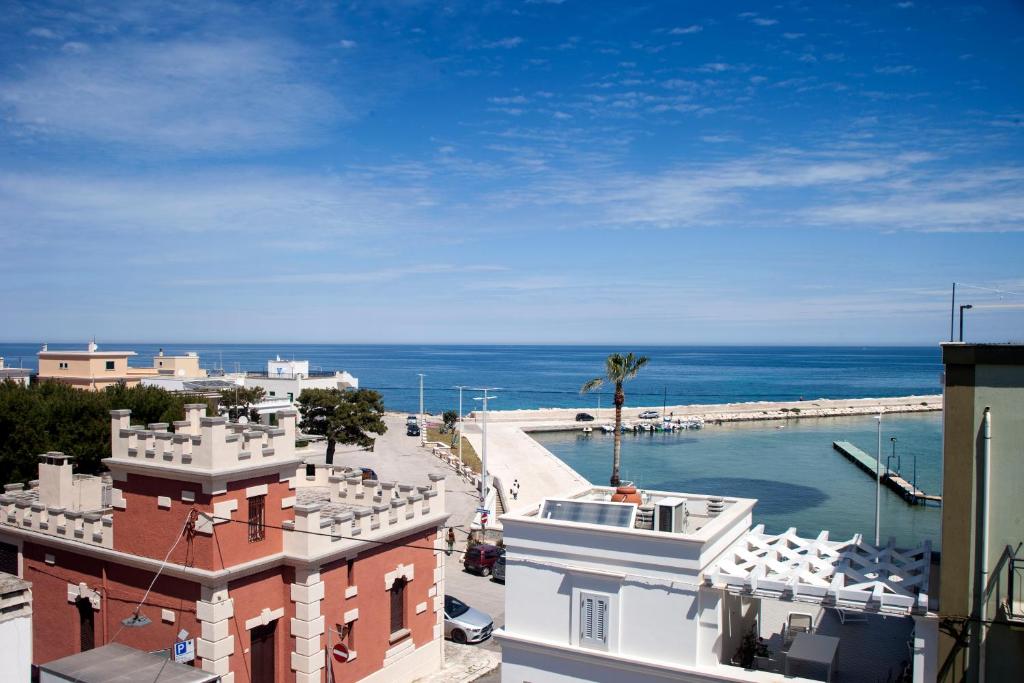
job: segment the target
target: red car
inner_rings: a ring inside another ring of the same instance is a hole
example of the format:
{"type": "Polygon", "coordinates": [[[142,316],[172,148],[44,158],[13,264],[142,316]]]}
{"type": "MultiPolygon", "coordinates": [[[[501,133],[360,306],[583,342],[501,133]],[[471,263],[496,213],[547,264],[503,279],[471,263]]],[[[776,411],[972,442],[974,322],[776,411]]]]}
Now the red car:
{"type": "Polygon", "coordinates": [[[490,576],[492,572],[494,565],[501,553],[501,549],[497,546],[488,544],[479,544],[466,551],[464,558],[464,569],[469,572],[478,574],[485,577],[490,576]]]}

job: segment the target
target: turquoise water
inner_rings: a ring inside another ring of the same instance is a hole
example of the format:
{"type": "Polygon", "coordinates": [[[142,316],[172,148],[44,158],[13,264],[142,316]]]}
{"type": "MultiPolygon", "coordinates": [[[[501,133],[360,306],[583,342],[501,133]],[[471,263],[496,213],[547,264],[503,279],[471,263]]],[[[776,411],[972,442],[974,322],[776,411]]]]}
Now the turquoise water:
{"type": "MultiPolygon", "coordinates": [[[[753,519],[774,533],[796,526],[801,536],[814,536],[826,528],[833,539],[847,538],[860,531],[870,543],[874,538],[875,480],[832,448],[832,441],[848,440],[873,456],[877,447],[876,419],[867,417],[819,418],[715,426],[679,433],[629,434],[623,436],[622,476],[644,488],[758,498],[753,519]]],[[[912,479],[915,456],[918,487],[928,493],[941,494],[941,417],[938,412],[884,417],[882,422],[883,460],[893,452],[890,437],[895,436],[900,470],[908,480],[912,479]]],[[[536,440],[592,482],[605,485],[610,474],[613,435],[598,433],[586,437],[578,432],[533,433],[536,440]]],[[[941,512],[939,507],[911,506],[885,487],[881,494],[881,534],[883,542],[893,535],[901,546],[915,545],[929,538],[938,549],[941,512]]]]}

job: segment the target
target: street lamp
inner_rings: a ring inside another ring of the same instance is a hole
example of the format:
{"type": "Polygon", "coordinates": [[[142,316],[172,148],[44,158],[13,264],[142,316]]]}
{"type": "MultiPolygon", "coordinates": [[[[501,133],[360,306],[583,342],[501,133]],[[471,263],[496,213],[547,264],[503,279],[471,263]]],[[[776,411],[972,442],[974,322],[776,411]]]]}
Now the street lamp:
{"type": "Polygon", "coordinates": [[[969,304],[964,304],[959,307],[959,341],[963,343],[963,332],[964,310],[966,309],[968,310],[973,308],[973,305],[969,304]]]}
{"type": "Polygon", "coordinates": [[[423,373],[418,373],[419,379],[419,426],[421,430],[421,443],[425,443],[426,439],[425,430],[423,396],[423,379],[426,375],[423,373]]]}
{"type": "Polygon", "coordinates": [[[891,460],[897,460],[897,466],[896,470],[897,474],[901,474],[901,470],[900,461],[896,455],[896,447],[897,437],[894,436],[889,438],[892,446],[892,451],[890,455],[887,460],[887,468],[889,468],[891,460]]]}
{"type": "Polygon", "coordinates": [[[487,422],[488,400],[497,397],[489,394],[489,391],[499,389],[496,387],[488,387],[486,388],[474,388],[483,392],[483,396],[473,399],[482,401],[481,429],[482,433],[481,474],[480,502],[482,506],[486,502],[488,474],[487,463],[487,422]]]}
{"type": "Polygon", "coordinates": [[[877,422],[876,478],[876,494],[875,517],[875,546],[878,547],[880,543],[880,496],[881,474],[880,467],[881,445],[881,427],[882,415],[881,411],[875,418],[877,422]]]}
{"type": "Polygon", "coordinates": [[[464,465],[462,450],[462,441],[463,437],[462,433],[463,429],[463,389],[468,388],[466,385],[459,385],[452,388],[459,389],[459,404],[458,427],[458,455],[460,463],[464,465]]]}

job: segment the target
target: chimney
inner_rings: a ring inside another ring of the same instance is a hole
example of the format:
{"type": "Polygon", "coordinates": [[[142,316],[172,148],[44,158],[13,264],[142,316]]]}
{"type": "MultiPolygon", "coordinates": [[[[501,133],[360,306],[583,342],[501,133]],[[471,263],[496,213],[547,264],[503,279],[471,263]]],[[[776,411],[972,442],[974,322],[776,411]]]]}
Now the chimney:
{"type": "Polygon", "coordinates": [[[39,456],[40,462],[38,469],[39,475],[39,502],[49,507],[54,507],[74,509],[73,498],[73,489],[72,458],[60,452],[49,452],[39,456]]]}

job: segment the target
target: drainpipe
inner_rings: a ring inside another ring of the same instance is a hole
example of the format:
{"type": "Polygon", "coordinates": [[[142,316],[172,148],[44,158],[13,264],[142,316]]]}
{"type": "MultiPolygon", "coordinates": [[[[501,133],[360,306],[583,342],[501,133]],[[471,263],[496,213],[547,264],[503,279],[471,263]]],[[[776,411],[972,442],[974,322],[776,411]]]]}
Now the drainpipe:
{"type": "Polygon", "coordinates": [[[983,415],[983,440],[982,444],[983,486],[980,503],[982,516],[981,532],[982,536],[982,555],[980,563],[981,583],[979,618],[979,683],[985,683],[986,675],[986,644],[984,636],[986,631],[987,611],[988,562],[989,550],[989,518],[990,482],[991,430],[991,416],[990,407],[985,407],[983,415]]]}

